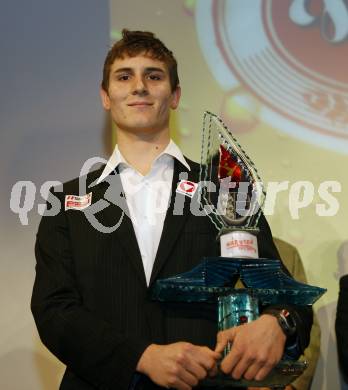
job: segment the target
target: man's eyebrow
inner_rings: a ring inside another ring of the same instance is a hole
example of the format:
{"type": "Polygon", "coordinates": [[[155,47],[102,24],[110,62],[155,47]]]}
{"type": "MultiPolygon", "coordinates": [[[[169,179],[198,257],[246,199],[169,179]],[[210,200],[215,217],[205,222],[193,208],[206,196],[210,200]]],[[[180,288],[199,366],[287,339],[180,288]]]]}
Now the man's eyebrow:
{"type": "Polygon", "coordinates": [[[155,71],[158,72],[165,73],[163,69],[162,68],[154,67],[149,67],[145,68],[146,73],[147,72],[151,72],[155,71]]]}
{"type": "MultiPolygon", "coordinates": [[[[145,72],[155,72],[153,71],[164,73],[166,72],[161,68],[155,67],[146,67],[145,70],[145,72]]],[[[114,71],[114,73],[130,72],[131,72],[135,71],[131,68],[129,67],[122,67],[124,68],[119,68],[114,71]]]]}
{"type": "Polygon", "coordinates": [[[126,67],[122,68],[120,68],[116,69],[113,73],[129,72],[132,72],[133,71],[132,68],[126,67]]]}

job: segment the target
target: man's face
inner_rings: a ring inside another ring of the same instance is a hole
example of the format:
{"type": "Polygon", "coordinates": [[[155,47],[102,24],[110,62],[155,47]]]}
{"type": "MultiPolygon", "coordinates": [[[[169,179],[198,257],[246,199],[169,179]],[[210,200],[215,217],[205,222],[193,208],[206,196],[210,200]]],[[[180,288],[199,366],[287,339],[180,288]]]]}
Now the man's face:
{"type": "Polygon", "coordinates": [[[162,62],[144,55],[140,55],[133,57],[125,57],[122,59],[116,59],[111,68],[108,93],[101,89],[101,95],[104,108],[111,111],[112,118],[119,129],[128,132],[149,134],[158,132],[164,130],[169,130],[169,120],[170,108],[175,109],[178,105],[180,97],[180,87],[172,92],[170,82],[167,66],[162,62]]]}

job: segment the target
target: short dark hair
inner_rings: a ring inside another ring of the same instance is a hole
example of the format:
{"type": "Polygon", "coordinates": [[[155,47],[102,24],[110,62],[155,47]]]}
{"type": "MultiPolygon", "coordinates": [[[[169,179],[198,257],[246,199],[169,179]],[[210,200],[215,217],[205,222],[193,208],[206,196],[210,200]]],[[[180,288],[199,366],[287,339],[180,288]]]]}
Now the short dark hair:
{"type": "Polygon", "coordinates": [[[159,60],[166,64],[167,68],[168,68],[170,81],[172,92],[176,89],[179,84],[179,79],[177,71],[177,62],[173,54],[152,32],[142,31],[131,31],[127,29],[122,29],[122,38],[114,44],[107,54],[104,64],[103,71],[102,88],[108,93],[109,81],[111,67],[116,59],[125,57],[126,56],[133,57],[143,53],[151,58],[159,60]]]}

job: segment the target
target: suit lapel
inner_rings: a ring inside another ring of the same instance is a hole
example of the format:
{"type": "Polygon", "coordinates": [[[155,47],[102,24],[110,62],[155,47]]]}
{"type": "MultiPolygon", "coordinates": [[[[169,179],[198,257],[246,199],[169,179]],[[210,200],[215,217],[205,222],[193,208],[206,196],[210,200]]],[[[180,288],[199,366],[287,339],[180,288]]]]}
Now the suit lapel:
{"type": "Polygon", "coordinates": [[[122,248],[127,255],[134,268],[137,275],[141,283],[146,286],[146,280],[139,248],[132,223],[128,216],[129,214],[127,204],[119,174],[109,176],[101,183],[91,188],[94,200],[106,199],[109,205],[99,212],[98,212],[97,216],[100,223],[107,227],[116,226],[122,218],[122,221],[114,232],[109,233],[118,240],[122,248]],[[109,181],[109,185],[105,183],[109,181]]]}
{"type": "MultiPolygon", "coordinates": [[[[132,223],[130,219],[126,199],[119,195],[124,192],[119,174],[109,176],[101,183],[90,188],[93,193],[93,203],[104,198],[108,201],[109,205],[97,213],[98,221],[105,226],[115,226],[122,216],[122,210],[126,210],[121,223],[117,229],[111,233],[118,241],[132,264],[141,283],[146,287],[146,279],[144,271],[143,264],[139,248],[132,223]]],[[[190,204],[191,198],[176,192],[177,186],[180,180],[184,179],[195,182],[199,181],[199,168],[193,164],[189,172],[178,160],[174,159],[174,169],[170,205],[167,211],[165,219],[161,238],[154,263],[150,281],[151,285],[166,262],[190,213],[190,204]]]]}
{"type": "Polygon", "coordinates": [[[171,195],[171,202],[166,214],[163,229],[152,272],[150,282],[150,286],[156,279],[156,278],[163,266],[166,262],[188,217],[190,212],[190,204],[191,198],[176,192],[177,186],[180,180],[184,179],[195,182],[198,182],[199,178],[199,171],[191,165],[191,171],[188,171],[178,160],[174,159],[174,170],[171,195]]]}

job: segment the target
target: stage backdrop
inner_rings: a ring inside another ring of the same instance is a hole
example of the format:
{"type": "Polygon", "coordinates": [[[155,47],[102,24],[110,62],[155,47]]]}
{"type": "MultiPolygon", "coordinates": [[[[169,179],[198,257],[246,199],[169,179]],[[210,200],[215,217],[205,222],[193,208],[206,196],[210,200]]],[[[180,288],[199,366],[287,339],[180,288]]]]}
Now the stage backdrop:
{"type": "Polygon", "coordinates": [[[1,226],[0,301],[3,314],[0,318],[0,389],[57,390],[64,367],[40,343],[29,309],[29,303],[34,274],[33,246],[39,218],[38,206],[44,202],[39,191],[46,192],[46,181],[63,181],[77,176],[84,161],[93,156],[107,156],[113,144],[111,127],[101,108],[98,95],[102,63],[110,44],[118,38],[123,27],[154,31],[176,55],[183,94],[179,108],[172,117],[173,137],[189,158],[199,161],[203,111],[208,110],[219,115],[231,129],[254,161],[269,192],[279,184],[274,210],[270,206],[267,211],[273,234],[295,245],[301,253],[309,282],[327,288],[328,292],[315,307],[322,329],[322,346],[320,359],[313,385],[314,389],[340,389],[340,383],[337,365],[334,323],[338,289],[338,277],[342,271],[344,259],[338,255],[339,248],[348,238],[347,174],[348,140],[348,0],[127,0],[82,0],[51,2],[36,0],[29,2],[14,0],[3,2],[0,15],[1,81],[1,167],[3,184],[0,191],[1,211],[1,226]],[[21,202],[14,196],[23,187],[21,202]]]}

